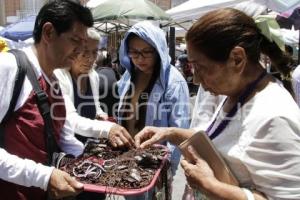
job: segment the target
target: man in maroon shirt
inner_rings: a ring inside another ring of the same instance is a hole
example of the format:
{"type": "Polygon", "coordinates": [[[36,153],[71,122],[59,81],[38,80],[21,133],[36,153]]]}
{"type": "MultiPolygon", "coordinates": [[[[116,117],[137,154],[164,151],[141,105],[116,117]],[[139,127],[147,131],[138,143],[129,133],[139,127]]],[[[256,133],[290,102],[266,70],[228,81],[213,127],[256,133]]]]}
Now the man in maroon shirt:
{"type": "MultiPolygon", "coordinates": [[[[5,132],[4,149],[0,148],[0,184],[1,192],[0,199],[20,200],[39,200],[47,198],[46,191],[48,191],[53,198],[60,198],[68,196],[74,196],[83,190],[83,185],[64,172],[38,163],[46,163],[48,154],[44,138],[45,136],[45,124],[37,106],[36,95],[32,89],[32,85],[25,79],[13,115],[5,123],[5,132]]],[[[48,101],[52,109],[52,113],[53,133],[57,143],[62,150],[67,149],[62,145],[66,144],[67,138],[72,136],[64,133],[67,127],[65,120],[66,115],[65,111],[64,102],[60,90],[53,87],[53,69],[60,67],[70,67],[74,59],[80,51],[86,39],[87,28],[93,26],[93,19],[90,10],[74,1],[68,0],[54,0],[44,5],[37,16],[33,33],[35,42],[32,48],[24,50],[35,71],[41,88],[48,96],[48,101]],[[59,106],[52,106],[55,104],[59,106]]],[[[2,53],[0,57],[1,94],[0,107],[0,120],[1,122],[9,106],[9,102],[8,98],[11,98],[12,88],[4,86],[14,83],[17,69],[16,61],[12,54],[8,53],[2,53]]]]}

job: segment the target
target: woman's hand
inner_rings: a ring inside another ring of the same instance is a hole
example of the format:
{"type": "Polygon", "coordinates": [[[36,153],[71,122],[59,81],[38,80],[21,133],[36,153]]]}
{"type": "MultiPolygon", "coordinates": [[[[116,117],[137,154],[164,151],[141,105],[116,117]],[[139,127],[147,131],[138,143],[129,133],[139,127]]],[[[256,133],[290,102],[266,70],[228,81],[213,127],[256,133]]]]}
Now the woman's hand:
{"type": "Polygon", "coordinates": [[[156,143],[158,143],[164,140],[166,140],[169,133],[169,129],[168,128],[158,127],[153,127],[149,126],[147,127],[146,127],[137,134],[134,138],[136,147],[139,148],[145,148],[152,145],[156,143]]]}
{"type": "MultiPolygon", "coordinates": [[[[184,159],[181,161],[181,165],[185,173],[186,178],[188,183],[190,187],[199,191],[204,194],[210,199],[214,199],[233,200],[231,199],[242,200],[247,199],[247,198],[244,192],[240,187],[220,182],[214,175],[214,173],[206,161],[201,158],[197,153],[192,146],[188,146],[188,156],[189,160],[188,161],[184,159]]],[[[252,191],[255,200],[266,200],[265,196],[261,193],[257,191],[252,191]]]]}
{"type": "Polygon", "coordinates": [[[185,173],[185,175],[187,179],[188,184],[193,188],[197,190],[203,191],[204,190],[208,187],[207,184],[213,183],[216,181],[218,181],[214,175],[214,173],[206,161],[202,159],[194,149],[191,145],[188,148],[189,160],[190,161],[188,161],[184,159],[181,161],[181,165],[185,173]]]}
{"type": "Polygon", "coordinates": [[[131,148],[134,147],[134,142],[131,136],[124,127],[121,126],[117,124],[115,124],[111,127],[108,138],[110,143],[115,147],[127,147],[131,148]]]}

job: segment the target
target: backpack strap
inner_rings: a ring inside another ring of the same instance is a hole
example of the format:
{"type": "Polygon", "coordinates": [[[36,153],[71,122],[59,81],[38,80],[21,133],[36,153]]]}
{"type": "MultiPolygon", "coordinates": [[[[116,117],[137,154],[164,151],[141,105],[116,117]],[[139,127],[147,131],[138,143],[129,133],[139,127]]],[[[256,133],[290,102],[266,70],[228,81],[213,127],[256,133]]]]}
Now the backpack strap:
{"type": "Polygon", "coordinates": [[[33,89],[36,94],[37,102],[39,110],[43,118],[44,122],[45,142],[48,156],[48,160],[47,164],[51,166],[52,160],[52,156],[54,152],[59,150],[58,146],[55,140],[53,132],[54,128],[53,129],[52,119],[50,113],[50,108],[48,100],[48,97],[43,90],[42,90],[38,81],[32,65],[23,51],[19,50],[14,50],[11,52],[15,55],[18,65],[19,66],[23,66],[20,68],[25,68],[26,74],[28,78],[32,85],[33,89]]]}
{"type": "MultiPolygon", "coordinates": [[[[26,73],[26,68],[22,66],[18,59],[17,60],[17,67],[18,65],[17,72],[14,87],[12,96],[9,107],[0,125],[0,147],[3,148],[4,148],[5,135],[4,132],[5,124],[12,115],[14,113],[14,109],[16,105],[20,92],[22,88],[26,73]]],[[[15,55],[15,50],[13,49],[11,50],[9,50],[9,52],[15,55]]]]}

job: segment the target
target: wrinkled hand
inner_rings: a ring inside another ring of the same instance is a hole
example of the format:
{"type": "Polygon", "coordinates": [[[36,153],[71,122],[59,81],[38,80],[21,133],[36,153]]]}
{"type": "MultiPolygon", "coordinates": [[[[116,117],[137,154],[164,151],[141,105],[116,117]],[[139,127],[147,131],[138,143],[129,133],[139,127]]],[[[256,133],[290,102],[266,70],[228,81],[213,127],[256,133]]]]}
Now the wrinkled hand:
{"type": "Polygon", "coordinates": [[[214,175],[213,171],[212,170],[206,161],[202,159],[194,149],[191,145],[188,148],[189,157],[189,161],[188,161],[184,159],[181,161],[181,165],[184,171],[188,184],[193,188],[201,191],[205,188],[204,184],[206,183],[214,181],[218,181],[214,175]]]}
{"type": "Polygon", "coordinates": [[[108,138],[111,144],[115,147],[127,147],[131,148],[134,147],[134,142],[131,136],[124,127],[121,126],[117,124],[115,124],[111,127],[108,138]]]}
{"type": "Polygon", "coordinates": [[[167,128],[159,127],[154,127],[148,126],[141,130],[134,138],[136,147],[141,148],[145,148],[150,146],[161,141],[165,140],[168,133],[168,129],[167,128]]]}
{"type": "Polygon", "coordinates": [[[83,192],[83,184],[77,181],[68,174],[58,169],[54,169],[50,177],[50,179],[48,185],[48,191],[50,195],[50,197],[54,199],[58,199],[71,196],[75,196],[81,192],[82,190],[83,192]]]}

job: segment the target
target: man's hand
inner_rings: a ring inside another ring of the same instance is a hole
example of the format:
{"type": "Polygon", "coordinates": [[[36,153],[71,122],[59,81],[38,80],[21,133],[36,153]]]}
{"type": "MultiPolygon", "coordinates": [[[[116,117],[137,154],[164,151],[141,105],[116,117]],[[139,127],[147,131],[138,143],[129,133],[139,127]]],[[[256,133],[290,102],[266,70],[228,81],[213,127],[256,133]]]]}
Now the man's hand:
{"type": "Polygon", "coordinates": [[[141,148],[145,148],[161,141],[165,140],[167,136],[168,132],[168,128],[159,127],[153,127],[150,126],[146,127],[137,134],[134,138],[136,147],[141,148]]]}
{"type": "Polygon", "coordinates": [[[117,124],[115,124],[111,127],[108,138],[111,144],[115,147],[127,147],[131,148],[134,147],[134,142],[131,136],[124,127],[121,126],[117,124]]]}
{"type": "Polygon", "coordinates": [[[113,117],[111,116],[110,118],[108,115],[102,114],[104,115],[96,115],[95,119],[103,121],[108,121],[112,122],[117,123],[116,119],[113,117]]]}
{"type": "Polygon", "coordinates": [[[51,175],[48,186],[48,191],[50,195],[50,197],[54,199],[58,199],[71,196],[75,196],[81,192],[82,190],[83,192],[83,184],[78,182],[67,173],[62,171],[58,169],[54,169],[51,175]]]}
{"type": "Polygon", "coordinates": [[[109,116],[108,118],[108,115],[96,115],[95,119],[100,120],[104,120],[104,121],[108,120],[109,116]]]}

